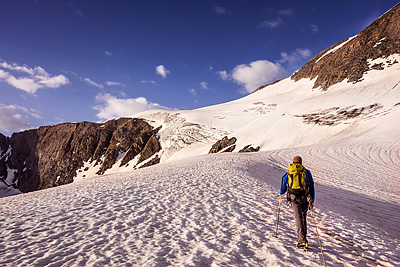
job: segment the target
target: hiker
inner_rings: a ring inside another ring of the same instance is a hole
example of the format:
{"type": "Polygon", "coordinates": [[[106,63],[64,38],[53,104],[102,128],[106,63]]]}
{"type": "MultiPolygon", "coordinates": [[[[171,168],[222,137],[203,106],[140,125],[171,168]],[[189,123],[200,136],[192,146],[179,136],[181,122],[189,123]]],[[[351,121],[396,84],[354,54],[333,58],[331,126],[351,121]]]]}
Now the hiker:
{"type": "Polygon", "coordinates": [[[307,231],[306,217],[308,209],[312,209],[315,197],[314,182],[310,171],[304,168],[302,164],[302,158],[296,155],[293,159],[293,163],[289,165],[288,171],[284,175],[280,192],[281,195],[288,191],[287,198],[288,202],[293,208],[297,231],[298,239],[297,247],[302,248],[308,248],[308,242],[306,237],[307,231]]]}

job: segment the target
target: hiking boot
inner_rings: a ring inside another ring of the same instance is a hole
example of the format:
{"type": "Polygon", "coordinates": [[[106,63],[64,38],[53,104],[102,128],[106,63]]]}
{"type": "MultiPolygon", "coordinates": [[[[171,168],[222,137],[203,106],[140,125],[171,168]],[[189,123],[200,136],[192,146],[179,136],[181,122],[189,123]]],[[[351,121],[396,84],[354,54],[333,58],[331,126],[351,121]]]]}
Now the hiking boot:
{"type": "Polygon", "coordinates": [[[308,242],[304,243],[297,243],[297,247],[300,248],[308,248],[308,242]]]}

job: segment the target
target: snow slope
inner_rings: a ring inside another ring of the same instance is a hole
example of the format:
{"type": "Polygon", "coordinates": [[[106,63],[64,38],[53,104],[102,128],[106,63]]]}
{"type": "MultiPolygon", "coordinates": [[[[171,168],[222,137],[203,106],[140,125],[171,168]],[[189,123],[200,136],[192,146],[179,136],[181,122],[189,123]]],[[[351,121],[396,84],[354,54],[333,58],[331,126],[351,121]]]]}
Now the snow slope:
{"type": "Polygon", "coordinates": [[[355,83],[341,82],[324,91],[313,89],[313,81],[305,79],[295,82],[288,78],[238,100],[195,110],[183,111],[149,111],[133,116],[144,118],[154,126],[162,126],[159,135],[161,164],[134,171],[126,167],[120,168],[118,162],[103,176],[95,176],[95,166],[86,165],[73,184],[21,195],[0,198],[0,266],[169,266],[319,266],[323,264],[312,219],[308,220],[312,250],[307,253],[292,248],[296,240],[291,210],[283,204],[278,239],[274,238],[280,179],[294,155],[301,155],[305,166],[312,172],[316,183],[316,204],[315,213],[328,266],[398,266],[400,259],[400,195],[400,122],[400,55],[393,55],[387,58],[373,60],[369,64],[382,63],[383,70],[371,70],[365,74],[362,81],[355,83]],[[213,143],[226,135],[237,138],[236,151],[250,144],[261,147],[261,152],[248,154],[229,154],[206,155],[213,143]]]}
{"type": "Polygon", "coordinates": [[[328,91],[312,90],[313,81],[305,79],[295,82],[288,78],[238,100],[196,110],[180,111],[150,111],[135,115],[146,119],[155,126],[163,126],[160,132],[160,141],[163,148],[161,161],[166,162],[207,153],[213,143],[225,134],[238,138],[235,152],[249,144],[260,146],[262,151],[278,151],[271,154],[280,156],[281,167],[285,166],[296,153],[302,155],[315,172],[321,172],[321,183],[366,195],[375,199],[400,204],[400,184],[399,180],[400,152],[400,123],[396,123],[400,115],[400,64],[394,63],[400,61],[400,55],[396,54],[384,59],[378,59],[370,62],[371,66],[377,63],[383,63],[383,70],[371,70],[364,75],[363,80],[357,83],[342,82],[331,87],[328,91]],[[203,138],[182,141],[170,136],[185,136],[194,132],[185,130],[184,124],[197,125],[197,135],[203,138]],[[351,160],[354,164],[349,171],[349,175],[342,175],[344,160],[351,160]],[[328,165],[323,162],[333,162],[328,165]],[[308,159],[312,154],[313,160],[308,159]],[[201,130],[207,127],[207,131],[201,130]]]}
{"type": "Polygon", "coordinates": [[[393,124],[390,117],[397,117],[400,107],[400,64],[390,64],[400,60],[400,54],[370,62],[371,66],[377,63],[384,63],[384,70],[372,70],[364,75],[363,81],[356,83],[348,83],[344,81],[331,87],[328,91],[313,89],[313,81],[305,79],[295,82],[288,78],[240,99],[226,103],[194,110],[182,111],[149,111],[135,115],[149,120],[155,126],[163,125],[160,133],[162,146],[165,152],[161,161],[187,157],[188,154],[199,154],[200,150],[195,151],[192,144],[203,144],[208,146],[201,151],[207,153],[213,141],[226,132],[238,139],[236,151],[249,144],[260,146],[262,150],[266,150],[286,148],[317,144],[322,142],[342,140],[347,138],[376,141],[377,137],[391,138],[398,142],[399,136],[400,124],[393,124]],[[174,153],[170,153],[171,143],[169,132],[175,132],[178,136],[182,131],[182,124],[176,125],[177,120],[208,127],[214,127],[218,132],[213,139],[210,131],[199,131],[207,136],[197,141],[186,142],[180,146],[181,152],[174,147],[174,153]],[[306,123],[307,118],[311,123],[306,123]]]}
{"type": "MultiPolygon", "coordinates": [[[[103,176],[49,189],[0,199],[0,240],[0,266],[319,266],[323,265],[313,222],[309,215],[309,239],[311,250],[306,252],[293,247],[296,241],[292,211],[282,203],[278,233],[278,238],[274,238],[279,197],[278,189],[284,169],[280,167],[289,152],[279,151],[241,154],[233,153],[200,156],[161,164],[131,172],[103,176]]],[[[400,215],[399,204],[374,200],[367,196],[320,184],[321,176],[326,173],[322,170],[313,174],[316,184],[316,207],[313,214],[318,223],[320,237],[328,266],[396,266],[400,260],[400,236],[397,230],[400,215]]],[[[304,149],[308,152],[306,161],[325,166],[331,157],[320,150],[304,149]]],[[[351,155],[342,160],[344,175],[353,175],[353,164],[351,155]]]]}

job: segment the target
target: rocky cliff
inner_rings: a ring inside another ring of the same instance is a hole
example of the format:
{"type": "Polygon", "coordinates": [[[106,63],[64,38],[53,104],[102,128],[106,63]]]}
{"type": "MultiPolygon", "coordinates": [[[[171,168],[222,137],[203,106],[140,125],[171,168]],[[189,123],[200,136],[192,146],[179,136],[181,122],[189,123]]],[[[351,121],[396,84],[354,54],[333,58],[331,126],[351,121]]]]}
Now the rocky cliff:
{"type": "Polygon", "coordinates": [[[145,120],[130,118],[121,118],[117,120],[111,120],[100,124],[87,122],[77,123],[65,123],[53,126],[47,126],[13,134],[11,139],[0,134],[0,178],[2,182],[10,186],[12,185],[23,192],[28,192],[73,182],[78,170],[82,168],[88,162],[98,166],[97,174],[103,174],[114,165],[119,157],[123,156],[120,165],[127,165],[135,159],[130,168],[135,168],[159,163],[159,158],[156,154],[161,148],[157,138],[158,129],[153,129],[145,120]]]}
{"type": "MultiPolygon", "coordinates": [[[[339,83],[346,79],[350,82],[357,82],[361,80],[365,72],[372,69],[383,69],[383,63],[375,64],[370,64],[372,60],[379,58],[386,58],[391,55],[400,53],[400,3],[399,3],[375,21],[364,30],[354,37],[342,41],[326,49],[315,56],[290,78],[297,81],[303,78],[308,78],[313,79],[317,77],[313,88],[321,87],[324,90],[337,83],[339,83]]],[[[387,65],[399,63],[388,59],[387,65]]]]}
{"type": "MultiPolygon", "coordinates": [[[[393,61],[388,58],[391,54],[400,54],[400,3],[399,3],[354,37],[339,42],[316,55],[298,71],[291,76],[291,79],[297,81],[303,78],[307,78],[312,79],[317,78],[314,84],[314,89],[319,87],[323,90],[327,90],[329,87],[346,79],[350,82],[357,82],[361,80],[365,72],[372,69],[383,69],[385,65],[386,67],[399,62],[393,61]],[[370,63],[377,58],[386,58],[386,61],[378,63],[370,63]]],[[[257,90],[264,88],[264,85],[257,90]]]]}

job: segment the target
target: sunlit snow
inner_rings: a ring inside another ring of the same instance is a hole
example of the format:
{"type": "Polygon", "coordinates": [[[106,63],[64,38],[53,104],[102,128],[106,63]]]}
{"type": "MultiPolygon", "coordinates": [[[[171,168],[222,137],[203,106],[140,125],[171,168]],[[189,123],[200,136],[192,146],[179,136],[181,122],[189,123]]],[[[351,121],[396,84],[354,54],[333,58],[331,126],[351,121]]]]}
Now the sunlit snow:
{"type": "MultiPolygon", "coordinates": [[[[310,251],[306,252],[295,248],[296,238],[292,211],[282,202],[278,232],[278,238],[274,238],[279,199],[278,190],[281,178],[294,155],[301,155],[305,166],[312,172],[316,185],[315,215],[327,266],[397,266],[400,261],[400,235],[398,231],[400,219],[400,133],[400,64],[386,64],[384,70],[370,70],[359,83],[342,82],[324,91],[313,89],[313,81],[304,79],[297,82],[286,79],[236,101],[189,111],[153,111],[134,115],[147,119],[154,126],[163,126],[159,134],[161,146],[161,164],[133,171],[118,168],[118,161],[106,176],[96,176],[93,163],[85,163],[74,183],[41,191],[0,198],[0,266],[302,266],[322,266],[323,262],[311,214],[308,220],[310,251]],[[212,144],[225,135],[238,138],[234,153],[226,153],[206,155],[212,144]],[[262,147],[258,153],[235,153],[248,144],[262,147]]],[[[395,55],[389,59],[400,61],[400,55],[395,55]]]]}

